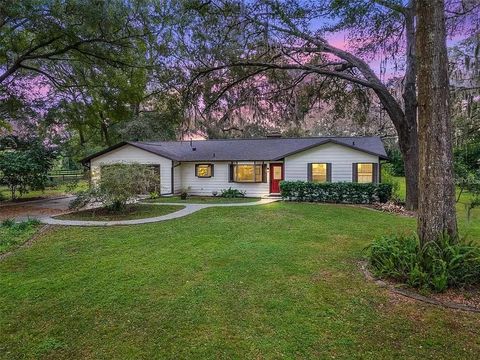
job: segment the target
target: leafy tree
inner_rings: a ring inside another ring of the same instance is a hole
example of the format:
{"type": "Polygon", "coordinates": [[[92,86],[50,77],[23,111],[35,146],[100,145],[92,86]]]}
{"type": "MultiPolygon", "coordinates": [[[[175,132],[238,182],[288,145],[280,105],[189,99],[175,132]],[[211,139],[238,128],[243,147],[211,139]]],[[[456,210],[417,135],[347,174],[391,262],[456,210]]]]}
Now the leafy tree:
{"type": "Polygon", "coordinates": [[[21,196],[31,190],[43,190],[48,180],[48,172],[52,167],[55,156],[54,152],[37,143],[27,147],[13,150],[4,150],[0,152],[0,182],[6,185],[10,190],[12,199],[17,198],[17,192],[21,196]]]}
{"type": "Polygon", "coordinates": [[[2,65],[0,75],[0,84],[8,83],[14,77],[24,74],[32,73],[44,76],[54,84],[61,85],[57,80],[57,73],[53,71],[52,64],[67,67],[73,62],[78,61],[89,64],[93,67],[105,64],[115,67],[125,67],[136,66],[125,50],[137,46],[150,30],[145,24],[148,17],[148,4],[142,1],[101,1],[91,0],[62,2],[52,1],[26,0],[22,1],[6,0],[0,4],[0,61],[2,65]]]}
{"type": "MultiPolygon", "coordinates": [[[[268,0],[253,2],[231,0],[227,2],[210,1],[205,3],[189,2],[187,9],[199,14],[191,26],[203,29],[208,23],[211,35],[200,34],[192,40],[187,38],[186,43],[199,51],[208,51],[209,56],[198,61],[197,78],[202,80],[214,73],[231,80],[217,91],[222,94],[230,88],[247,82],[253,77],[257,80],[284,72],[291,74],[293,79],[289,87],[309,81],[313,77],[335,79],[362,89],[368,89],[375,94],[395,126],[406,167],[407,187],[407,208],[416,208],[418,196],[418,150],[416,84],[415,27],[416,1],[341,0],[313,2],[268,0]],[[385,80],[384,71],[379,77],[368,64],[368,60],[379,54],[389,57],[393,54],[405,61],[405,72],[399,97],[396,93],[397,87],[385,80]],[[327,35],[345,29],[357,45],[350,50],[337,47],[329,40],[327,35]]],[[[447,8],[459,18],[472,14],[474,20],[477,4],[452,4],[447,8]]]]}
{"type": "MultiPolygon", "coordinates": [[[[63,2],[31,0],[21,1],[8,0],[0,5],[0,111],[0,118],[7,127],[25,117],[25,108],[21,107],[23,99],[18,93],[17,88],[21,83],[26,88],[36,87],[39,82],[50,90],[47,98],[43,99],[41,112],[29,117],[51,125],[65,126],[70,133],[69,148],[77,159],[99,148],[121,140],[128,133],[126,124],[133,120],[141,119],[140,112],[150,111],[157,95],[170,92],[172,82],[168,69],[175,67],[166,63],[171,50],[166,44],[171,40],[168,24],[175,19],[168,0],[101,1],[89,0],[63,2]]],[[[179,125],[177,118],[171,127],[179,125]]]]}

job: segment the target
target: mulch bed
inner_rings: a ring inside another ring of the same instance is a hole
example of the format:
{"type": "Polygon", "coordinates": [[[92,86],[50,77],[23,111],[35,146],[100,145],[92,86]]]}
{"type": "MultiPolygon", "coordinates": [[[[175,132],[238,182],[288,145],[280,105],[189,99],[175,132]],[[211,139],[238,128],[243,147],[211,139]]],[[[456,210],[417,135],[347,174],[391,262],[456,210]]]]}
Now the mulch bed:
{"type": "Polygon", "coordinates": [[[450,289],[442,293],[432,293],[427,295],[423,295],[417,292],[415,289],[409,288],[406,285],[397,283],[389,280],[383,280],[375,278],[371,272],[369,271],[367,262],[363,261],[359,263],[361,270],[367,280],[374,282],[378,286],[385,288],[394,294],[426,303],[437,306],[470,312],[480,313],[480,289],[479,287],[467,289],[450,289]]]}

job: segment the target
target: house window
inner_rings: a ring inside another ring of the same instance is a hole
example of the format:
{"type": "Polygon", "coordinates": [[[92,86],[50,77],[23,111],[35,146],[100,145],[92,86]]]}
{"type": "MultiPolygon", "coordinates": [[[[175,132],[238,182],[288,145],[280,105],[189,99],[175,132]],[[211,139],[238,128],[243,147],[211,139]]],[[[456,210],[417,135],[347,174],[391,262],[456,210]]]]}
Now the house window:
{"type": "Polygon", "coordinates": [[[282,180],[282,167],[280,166],[273,166],[273,180],[282,180]]]}
{"type": "Polygon", "coordinates": [[[264,171],[264,165],[260,164],[231,164],[231,180],[234,182],[246,183],[251,182],[251,183],[260,182],[265,182],[264,171]]]}
{"type": "Polygon", "coordinates": [[[195,167],[195,175],[200,178],[209,178],[213,176],[213,164],[196,164],[195,167]]]}
{"type": "Polygon", "coordinates": [[[331,180],[331,164],[329,163],[310,163],[309,162],[307,171],[308,173],[308,181],[313,182],[319,183],[330,182],[331,180]]]}
{"type": "Polygon", "coordinates": [[[325,163],[316,163],[312,164],[312,177],[311,181],[314,182],[327,182],[327,164],[325,163]]]}
{"type": "Polygon", "coordinates": [[[374,181],[374,164],[372,163],[358,163],[357,166],[357,182],[360,183],[373,183],[374,181]]]}

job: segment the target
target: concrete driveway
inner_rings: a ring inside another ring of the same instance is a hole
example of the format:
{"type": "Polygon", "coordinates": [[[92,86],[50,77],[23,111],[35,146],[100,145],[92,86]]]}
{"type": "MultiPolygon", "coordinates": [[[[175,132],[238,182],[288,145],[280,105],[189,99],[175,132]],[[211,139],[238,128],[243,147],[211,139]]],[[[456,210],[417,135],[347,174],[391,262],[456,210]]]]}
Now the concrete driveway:
{"type": "Polygon", "coordinates": [[[0,221],[6,219],[24,220],[33,217],[40,217],[57,215],[68,211],[69,204],[74,198],[74,196],[63,196],[65,197],[50,198],[21,202],[5,204],[0,204],[0,221]]]}

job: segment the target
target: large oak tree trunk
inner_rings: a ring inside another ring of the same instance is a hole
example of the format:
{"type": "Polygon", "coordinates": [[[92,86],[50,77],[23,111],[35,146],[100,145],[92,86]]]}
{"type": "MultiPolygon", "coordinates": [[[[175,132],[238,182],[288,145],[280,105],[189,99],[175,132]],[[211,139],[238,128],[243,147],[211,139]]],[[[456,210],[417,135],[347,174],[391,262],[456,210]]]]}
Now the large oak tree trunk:
{"type": "Polygon", "coordinates": [[[419,185],[418,234],[422,244],[432,241],[437,241],[439,237],[445,234],[456,238],[457,232],[455,205],[455,190],[453,172],[452,127],[450,119],[449,100],[448,59],[447,57],[444,6],[444,0],[417,0],[417,26],[416,47],[418,63],[418,112],[419,134],[419,185]]]}
{"type": "Polygon", "coordinates": [[[404,111],[405,133],[402,137],[400,144],[401,150],[404,158],[406,182],[406,209],[415,211],[418,207],[418,143],[417,120],[417,98],[416,89],[417,71],[415,46],[416,30],[415,26],[416,4],[416,0],[410,0],[404,14],[405,18],[406,38],[406,66],[404,82],[404,88],[402,96],[404,101],[404,111]]]}

